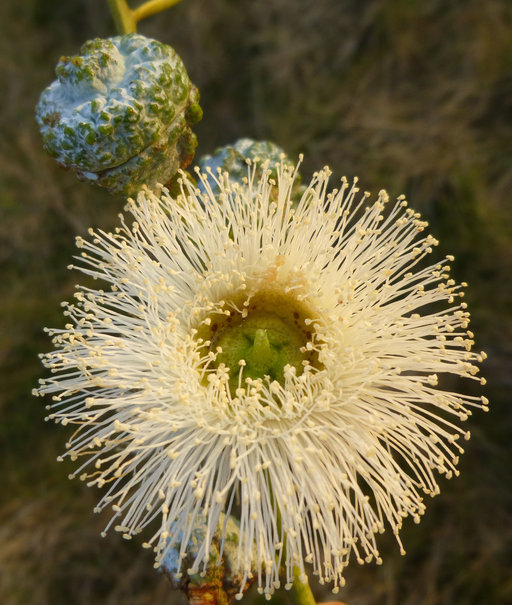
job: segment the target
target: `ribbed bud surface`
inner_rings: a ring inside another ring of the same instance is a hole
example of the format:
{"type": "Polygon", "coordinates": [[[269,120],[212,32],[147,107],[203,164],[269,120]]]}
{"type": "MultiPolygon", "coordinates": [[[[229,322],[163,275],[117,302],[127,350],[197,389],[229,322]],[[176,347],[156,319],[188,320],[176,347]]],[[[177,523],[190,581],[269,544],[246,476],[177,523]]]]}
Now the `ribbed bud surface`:
{"type": "Polygon", "coordinates": [[[78,56],[62,57],[56,67],[57,79],[43,91],[36,109],[36,118],[41,130],[45,149],[64,167],[73,169],[79,178],[106,188],[113,193],[132,195],[144,184],[152,188],[158,183],[167,183],[180,168],[184,168],[192,161],[197,141],[190,127],[202,117],[197,88],[191,83],[182,61],[175,51],[169,46],[136,33],[107,39],[97,39],[85,42],[78,56]]]}

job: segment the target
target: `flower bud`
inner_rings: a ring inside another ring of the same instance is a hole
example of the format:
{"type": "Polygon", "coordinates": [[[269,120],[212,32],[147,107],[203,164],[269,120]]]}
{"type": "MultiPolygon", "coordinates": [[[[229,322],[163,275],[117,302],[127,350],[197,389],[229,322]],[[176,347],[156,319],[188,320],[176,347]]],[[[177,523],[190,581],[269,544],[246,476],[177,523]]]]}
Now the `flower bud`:
{"type": "Polygon", "coordinates": [[[41,130],[45,149],[63,167],[73,169],[79,178],[106,188],[112,193],[132,195],[144,184],[151,188],[158,183],[167,183],[180,168],[184,168],[192,161],[197,143],[196,137],[190,127],[202,117],[197,88],[191,83],[182,61],[175,51],[169,46],[137,34],[129,34],[106,39],[93,39],[82,46],[80,55],[61,58],[56,68],[57,80],[44,90],[36,108],[36,118],[41,130]]]}
{"type": "MultiPolygon", "coordinates": [[[[257,141],[247,138],[242,138],[232,144],[216,149],[212,155],[203,156],[199,161],[199,166],[202,172],[217,175],[219,171],[223,173],[228,173],[230,180],[242,183],[244,178],[247,178],[247,163],[257,163],[256,170],[256,178],[259,179],[263,173],[264,167],[267,163],[271,178],[277,179],[277,167],[281,162],[293,172],[296,162],[290,160],[282,148],[270,141],[257,141]]],[[[300,175],[294,182],[293,199],[297,198],[303,190],[300,184],[300,175]]],[[[208,182],[214,191],[219,188],[211,177],[208,182]]]]}
{"type": "Polygon", "coordinates": [[[212,538],[207,555],[199,556],[199,546],[205,541],[206,527],[198,519],[187,543],[177,542],[168,550],[161,563],[161,569],[170,580],[173,586],[183,591],[192,605],[204,605],[204,603],[230,603],[235,596],[240,597],[249,587],[255,578],[250,569],[240,567],[239,558],[240,529],[237,521],[231,516],[226,517],[222,512],[219,523],[219,530],[212,538]]]}

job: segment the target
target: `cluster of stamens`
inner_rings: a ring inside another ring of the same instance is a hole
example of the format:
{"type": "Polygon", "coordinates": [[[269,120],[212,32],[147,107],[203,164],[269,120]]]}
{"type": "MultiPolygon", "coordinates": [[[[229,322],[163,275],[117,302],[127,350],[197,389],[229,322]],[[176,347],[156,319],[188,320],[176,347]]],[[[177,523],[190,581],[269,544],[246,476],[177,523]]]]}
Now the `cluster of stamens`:
{"type": "Polygon", "coordinates": [[[245,388],[247,379],[254,380],[261,379],[270,383],[276,381],[283,386],[285,379],[285,368],[293,367],[297,376],[303,373],[304,367],[319,367],[317,350],[312,344],[314,334],[308,309],[292,297],[270,289],[229,301],[222,301],[220,308],[205,318],[196,334],[199,343],[213,353],[207,359],[212,361],[212,368],[226,368],[229,373],[229,386],[232,396],[236,396],[237,390],[245,388]]]}

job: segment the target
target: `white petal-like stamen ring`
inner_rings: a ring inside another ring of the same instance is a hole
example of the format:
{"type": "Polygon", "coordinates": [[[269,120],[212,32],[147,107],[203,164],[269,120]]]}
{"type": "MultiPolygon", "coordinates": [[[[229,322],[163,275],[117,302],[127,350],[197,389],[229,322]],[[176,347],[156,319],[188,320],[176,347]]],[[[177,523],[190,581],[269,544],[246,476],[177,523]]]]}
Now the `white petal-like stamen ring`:
{"type": "Polygon", "coordinates": [[[250,165],[246,184],[231,183],[228,175],[201,175],[201,191],[184,178],[181,196],[173,200],[164,189],[159,197],[145,189],[128,207],[135,220],[111,233],[91,230],[91,240],[77,239],[81,254],[77,269],[104,282],[98,289],[80,287],[65,312],[70,322],[63,330],[51,329],[56,350],[41,357],[54,374],[43,381],[38,393],[53,395],[49,418],[77,427],[67,445],[66,455],[81,462],[75,475],[106,490],[96,509],[112,508],[112,525],[128,539],[150,525],[146,546],[156,550],[156,566],[178,539],[185,544],[199,522],[205,527],[194,565],[199,569],[208,562],[209,547],[221,513],[236,512],[241,523],[237,565],[246,578],[255,573],[259,586],[269,595],[279,583],[279,566],[284,566],[287,586],[292,582],[294,565],[305,575],[307,562],[322,581],[343,585],[343,571],[350,559],[381,562],[375,538],[388,525],[397,536],[406,515],[418,520],[424,510],[423,495],[438,493],[437,474],[456,475],[461,436],[470,437],[459,425],[475,406],[487,409],[487,400],[443,390],[443,373],[474,378],[484,354],[471,352],[473,342],[461,289],[449,276],[449,258],[430,266],[424,260],[437,241],[425,232],[426,225],[401,196],[393,206],[383,190],[374,203],[344,178],[339,189],[328,193],[329,169],[316,173],[297,204],[290,199],[295,173],[282,164],[275,183],[265,174],[257,181],[250,165]],[[227,368],[210,363],[216,356],[197,337],[203,322],[243,293],[249,299],[270,288],[310,309],[319,363],[299,374],[289,366],[282,384],[259,379],[243,383],[234,395],[227,386],[227,368]],[[209,186],[214,177],[216,194],[209,186]]]}

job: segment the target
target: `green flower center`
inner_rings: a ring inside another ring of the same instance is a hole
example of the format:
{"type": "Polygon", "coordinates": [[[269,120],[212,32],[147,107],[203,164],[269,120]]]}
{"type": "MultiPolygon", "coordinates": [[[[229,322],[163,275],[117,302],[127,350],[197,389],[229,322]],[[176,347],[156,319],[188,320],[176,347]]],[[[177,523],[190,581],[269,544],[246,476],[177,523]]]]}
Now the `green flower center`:
{"type": "Polygon", "coordinates": [[[260,311],[251,314],[236,325],[224,329],[215,340],[215,346],[221,346],[222,352],[217,355],[216,365],[223,363],[236,374],[242,359],[245,364],[243,372],[244,377],[257,378],[263,378],[267,376],[272,380],[284,381],[284,367],[288,364],[295,367],[300,374],[302,370],[302,361],[306,359],[306,354],[300,350],[305,344],[302,334],[291,326],[280,317],[271,313],[260,311]]]}
{"type": "Polygon", "coordinates": [[[245,387],[247,378],[274,381],[285,384],[285,367],[289,365],[295,368],[298,376],[302,373],[306,364],[318,367],[317,352],[312,348],[307,346],[312,340],[312,332],[306,321],[310,314],[302,304],[289,297],[270,292],[266,292],[252,297],[244,302],[227,306],[225,311],[212,314],[197,335],[209,343],[210,350],[216,352],[215,368],[223,364],[229,369],[229,387],[233,396],[238,386],[245,387]],[[243,375],[239,383],[240,370],[243,375]]]}

